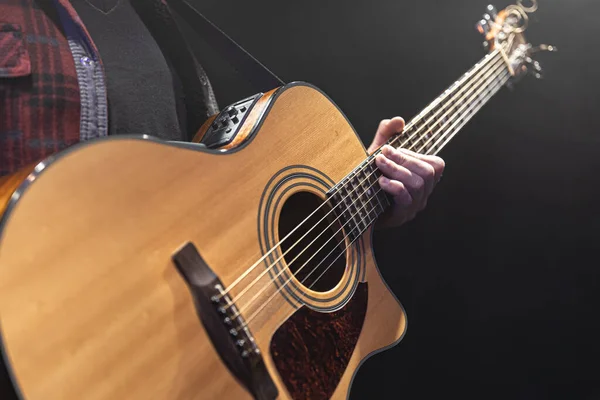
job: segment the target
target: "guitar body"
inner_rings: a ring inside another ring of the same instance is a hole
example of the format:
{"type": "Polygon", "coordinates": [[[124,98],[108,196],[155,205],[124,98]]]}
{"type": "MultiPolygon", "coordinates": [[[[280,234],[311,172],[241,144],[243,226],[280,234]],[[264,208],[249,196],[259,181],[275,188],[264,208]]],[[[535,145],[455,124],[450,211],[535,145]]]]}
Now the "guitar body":
{"type": "MultiPolygon", "coordinates": [[[[0,302],[1,336],[6,363],[17,391],[25,399],[234,399],[274,397],[253,394],[229,371],[199,315],[198,303],[172,258],[189,242],[227,289],[256,343],[279,399],[347,398],[352,380],[362,361],[377,351],[399,342],[406,329],[405,312],[380,276],[372,253],[370,229],[354,244],[347,240],[342,263],[327,273],[319,290],[305,286],[284,257],[282,250],[266,253],[283,238],[284,225],[280,219],[307,204],[306,216],[326,197],[326,192],[366,158],[365,149],[349,123],[336,106],[319,90],[304,84],[291,84],[262,96],[240,128],[247,140],[224,151],[202,149],[139,138],[111,138],[81,144],[36,167],[7,203],[0,225],[0,302]],[[249,268],[266,254],[264,261],[249,268]]],[[[305,269],[321,268],[314,259],[309,261],[305,269]]]]}

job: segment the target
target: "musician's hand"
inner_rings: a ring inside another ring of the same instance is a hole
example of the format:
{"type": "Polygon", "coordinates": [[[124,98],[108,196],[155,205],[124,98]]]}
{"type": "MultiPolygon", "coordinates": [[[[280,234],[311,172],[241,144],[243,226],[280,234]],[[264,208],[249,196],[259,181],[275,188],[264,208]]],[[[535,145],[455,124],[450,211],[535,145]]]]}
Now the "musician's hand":
{"type": "MultiPolygon", "coordinates": [[[[376,156],[376,164],[383,174],[379,181],[381,188],[393,196],[395,205],[382,217],[381,226],[398,226],[413,219],[418,212],[425,208],[429,196],[442,175],[445,165],[444,161],[440,157],[423,155],[404,149],[397,149],[385,144],[380,154],[376,156]]],[[[392,120],[382,120],[373,141],[368,150],[370,154],[376,150],[392,136],[402,131],[404,127],[404,119],[395,116],[392,120]]]]}

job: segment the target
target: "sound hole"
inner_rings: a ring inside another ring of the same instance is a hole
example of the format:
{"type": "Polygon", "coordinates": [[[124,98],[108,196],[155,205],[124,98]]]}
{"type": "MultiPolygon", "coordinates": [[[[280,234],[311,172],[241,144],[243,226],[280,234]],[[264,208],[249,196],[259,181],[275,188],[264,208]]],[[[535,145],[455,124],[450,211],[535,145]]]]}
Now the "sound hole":
{"type": "Polygon", "coordinates": [[[323,205],[323,200],[311,193],[305,192],[299,192],[287,199],[281,211],[279,222],[279,236],[280,240],[292,232],[289,238],[285,239],[281,246],[286,264],[298,280],[306,287],[319,292],[324,292],[332,289],[341,281],[346,265],[344,234],[339,223],[328,205],[323,205]]]}

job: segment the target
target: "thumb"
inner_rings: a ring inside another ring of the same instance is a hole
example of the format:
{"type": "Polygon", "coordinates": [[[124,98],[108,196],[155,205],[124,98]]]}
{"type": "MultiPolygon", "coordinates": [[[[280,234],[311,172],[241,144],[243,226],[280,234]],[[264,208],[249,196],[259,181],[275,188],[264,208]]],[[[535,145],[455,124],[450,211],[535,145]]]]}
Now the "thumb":
{"type": "Polygon", "coordinates": [[[405,121],[400,117],[393,117],[395,118],[382,120],[379,125],[372,143],[371,144],[368,149],[368,153],[371,154],[372,153],[388,141],[393,135],[400,133],[403,129],[405,125],[405,121]]]}

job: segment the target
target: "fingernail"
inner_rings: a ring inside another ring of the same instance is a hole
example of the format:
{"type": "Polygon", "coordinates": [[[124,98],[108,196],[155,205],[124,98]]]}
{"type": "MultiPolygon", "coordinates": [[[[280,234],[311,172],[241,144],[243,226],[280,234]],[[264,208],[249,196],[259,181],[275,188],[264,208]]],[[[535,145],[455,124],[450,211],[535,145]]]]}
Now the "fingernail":
{"type": "Polygon", "coordinates": [[[385,185],[388,185],[390,181],[389,179],[385,177],[381,177],[380,182],[381,183],[385,185]]]}

